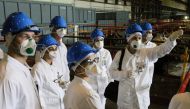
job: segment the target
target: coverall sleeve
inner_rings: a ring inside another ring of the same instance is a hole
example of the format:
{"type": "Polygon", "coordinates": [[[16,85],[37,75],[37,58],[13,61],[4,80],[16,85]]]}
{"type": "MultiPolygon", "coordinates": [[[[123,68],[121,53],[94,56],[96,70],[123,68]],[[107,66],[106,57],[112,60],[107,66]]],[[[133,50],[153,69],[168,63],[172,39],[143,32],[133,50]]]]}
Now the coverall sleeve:
{"type": "MultiPolygon", "coordinates": [[[[146,48],[141,50],[145,50],[141,52],[147,53],[147,57],[148,57],[150,61],[156,62],[157,59],[162,57],[165,56],[165,55],[170,53],[172,49],[176,46],[176,40],[174,41],[170,41],[169,38],[166,42],[160,45],[153,48],[146,48]]],[[[143,55],[142,53],[141,55],[143,55]]]]}
{"type": "Polygon", "coordinates": [[[17,98],[20,97],[21,97],[19,93],[18,94],[18,89],[20,89],[16,86],[18,86],[17,84],[11,81],[4,79],[5,80],[0,80],[0,109],[15,109],[17,104],[18,104],[17,102],[17,98]]]}
{"type": "Polygon", "coordinates": [[[67,75],[66,80],[65,81],[69,82],[70,80],[70,71],[68,66],[67,55],[67,48],[64,44],[64,48],[63,46],[65,55],[64,58],[64,60],[66,72],[68,72],[67,75]]]}
{"type": "Polygon", "coordinates": [[[109,70],[112,63],[112,59],[111,55],[109,51],[107,51],[107,56],[106,54],[107,57],[106,62],[107,66],[106,64],[107,69],[106,73],[107,72],[109,82],[113,82],[114,81],[111,77],[109,70]]]}
{"type": "Polygon", "coordinates": [[[127,77],[127,71],[123,71],[123,70],[120,71],[118,70],[120,57],[121,55],[121,51],[118,51],[115,56],[111,65],[110,68],[109,73],[110,71],[111,76],[114,80],[118,80],[119,81],[123,79],[126,79],[127,77]]]}

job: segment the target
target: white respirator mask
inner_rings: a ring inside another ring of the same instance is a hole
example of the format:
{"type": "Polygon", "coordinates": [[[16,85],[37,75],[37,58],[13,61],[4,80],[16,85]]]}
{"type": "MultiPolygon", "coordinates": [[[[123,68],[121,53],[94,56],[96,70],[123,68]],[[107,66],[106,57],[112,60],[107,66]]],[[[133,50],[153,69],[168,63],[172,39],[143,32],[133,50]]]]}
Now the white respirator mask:
{"type": "MultiPolygon", "coordinates": [[[[86,75],[89,77],[93,77],[99,74],[101,74],[102,71],[101,70],[98,66],[98,65],[94,63],[94,64],[87,66],[86,68],[79,64],[79,65],[76,66],[80,66],[85,70],[86,75]]],[[[77,67],[75,67],[73,70],[75,71],[77,67]]],[[[82,72],[82,74],[83,74],[83,73],[82,72]]]]}
{"type": "Polygon", "coordinates": [[[49,55],[51,59],[55,59],[57,56],[57,51],[49,51],[49,55]]]}
{"type": "Polygon", "coordinates": [[[67,34],[67,29],[63,28],[59,28],[61,29],[57,29],[56,32],[58,36],[62,38],[63,37],[67,34]]]}
{"type": "Polygon", "coordinates": [[[101,70],[95,62],[94,64],[90,65],[83,69],[85,69],[85,72],[87,75],[89,77],[97,75],[101,73],[101,70]]]}
{"type": "Polygon", "coordinates": [[[28,39],[22,42],[21,45],[20,49],[20,53],[25,56],[34,56],[35,55],[36,47],[37,46],[34,39],[33,38],[29,38],[31,39],[28,39]]]}
{"type": "Polygon", "coordinates": [[[142,44],[141,40],[136,41],[135,39],[134,41],[133,41],[130,43],[131,47],[136,48],[134,49],[138,49],[141,48],[142,44]]]}
{"type": "Polygon", "coordinates": [[[95,41],[95,46],[100,49],[104,47],[104,41],[97,41],[96,43],[95,41]]]}
{"type": "Polygon", "coordinates": [[[151,41],[153,37],[153,35],[151,34],[147,34],[146,38],[147,42],[146,40],[147,43],[151,41]]]}

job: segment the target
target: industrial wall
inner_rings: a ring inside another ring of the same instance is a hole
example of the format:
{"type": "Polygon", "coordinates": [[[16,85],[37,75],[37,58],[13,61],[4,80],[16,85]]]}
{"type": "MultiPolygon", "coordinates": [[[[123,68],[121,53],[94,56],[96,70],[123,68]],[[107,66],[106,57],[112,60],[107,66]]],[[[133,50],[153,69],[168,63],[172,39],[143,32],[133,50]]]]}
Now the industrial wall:
{"type": "MultiPolygon", "coordinates": [[[[53,17],[58,15],[63,16],[66,20],[68,24],[95,24],[96,22],[96,11],[100,11],[109,12],[117,11],[117,13],[116,22],[120,23],[128,20],[130,16],[126,16],[130,11],[130,10],[129,6],[125,7],[120,5],[115,5],[99,3],[94,3],[81,1],[67,0],[40,0],[0,0],[0,14],[1,12],[0,19],[0,28],[2,28],[2,25],[7,16],[11,13],[17,11],[22,11],[28,14],[38,26],[45,27],[49,25],[50,21],[53,17]]],[[[84,30],[88,30],[90,31],[94,28],[88,27],[81,27],[80,25],[80,29],[84,30]]],[[[110,21],[106,21],[104,22],[108,22],[110,21]]]]}
{"type": "Polygon", "coordinates": [[[55,16],[58,15],[62,16],[66,19],[68,23],[84,23],[84,22],[88,23],[92,22],[93,24],[95,21],[95,11],[96,10],[92,9],[74,8],[73,6],[66,4],[59,4],[53,3],[55,4],[50,3],[46,3],[30,2],[23,2],[5,1],[0,1],[0,14],[1,12],[0,19],[0,25],[1,27],[6,17],[11,13],[17,11],[22,11],[28,14],[33,20],[36,24],[44,26],[49,24],[51,19],[55,16]]]}

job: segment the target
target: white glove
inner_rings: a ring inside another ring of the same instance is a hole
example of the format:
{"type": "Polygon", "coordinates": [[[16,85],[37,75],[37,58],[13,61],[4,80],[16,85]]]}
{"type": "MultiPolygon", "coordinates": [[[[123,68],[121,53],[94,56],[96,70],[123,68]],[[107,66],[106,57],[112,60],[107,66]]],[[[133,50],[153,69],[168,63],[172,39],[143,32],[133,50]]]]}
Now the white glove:
{"type": "Polygon", "coordinates": [[[67,89],[68,86],[70,82],[64,81],[59,81],[59,86],[63,89],[67,89]]]}
{"type": "Polygon", "coordinates": [[[173,41],[177,39],[178,37],[183,35],[183,30],[181,28],[180,30],[173,32],[169,37],[170,41],[173,41]]]}
{"type": "Polygon", "coordinates": [[[127,78],[131,79],[136,77],[137,76],[137,72],[130,70],[128,70],[127,73],[127,78]]]}

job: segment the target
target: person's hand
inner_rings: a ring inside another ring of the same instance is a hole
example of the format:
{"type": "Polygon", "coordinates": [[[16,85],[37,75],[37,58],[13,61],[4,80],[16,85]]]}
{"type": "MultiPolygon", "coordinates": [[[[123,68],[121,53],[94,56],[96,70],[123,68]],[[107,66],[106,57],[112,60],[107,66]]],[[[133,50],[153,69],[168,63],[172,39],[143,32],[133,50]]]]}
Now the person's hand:
{"type": "Polygon", "coordinates": [[[130,70],[128,70],[127,73],[127,78],[131,79],[136,77],[137,76],[137,72],[130,70]]]}
{"type": "Polygon", "coordinates": [[[179,37],[183,35],[183,30],[181,29],[179,30],[178,30],[172,33],[169,37],[170,41],[174,41],[175,40],[179,37]]]}

